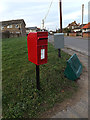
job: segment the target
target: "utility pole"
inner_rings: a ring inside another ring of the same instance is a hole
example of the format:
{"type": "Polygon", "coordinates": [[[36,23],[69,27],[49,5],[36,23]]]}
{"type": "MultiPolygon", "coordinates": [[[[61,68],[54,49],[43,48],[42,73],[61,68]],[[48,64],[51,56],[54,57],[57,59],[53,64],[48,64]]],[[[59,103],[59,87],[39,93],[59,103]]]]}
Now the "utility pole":
{"type": "MultiPolygon", "coordinates": [[[[59,0],[60,13],[60,33],[62,33],[62,4],[61,0],[59,0]]],[[[58,55],[61,59],[61,49],[58,49],[58,55]]]]}
{"type": "Polygon", "coordinates": [[[62,2],[63,1],[59,0],[60,8],[60,33],[62,33],[62,2]]]}
{"type": "Polygon", "coordinates": [[[42,29],[44,29],[44,19],[42,19],[42,29]]]}
{"type": "MultiPolygon", "coordinates": [[[[82,4],[82,27],[83,27],[83,23],[84,11],[84,4],[82,4]]],[[[82,38],[83,36],[83,29],[82,30],[82,38]]]]}

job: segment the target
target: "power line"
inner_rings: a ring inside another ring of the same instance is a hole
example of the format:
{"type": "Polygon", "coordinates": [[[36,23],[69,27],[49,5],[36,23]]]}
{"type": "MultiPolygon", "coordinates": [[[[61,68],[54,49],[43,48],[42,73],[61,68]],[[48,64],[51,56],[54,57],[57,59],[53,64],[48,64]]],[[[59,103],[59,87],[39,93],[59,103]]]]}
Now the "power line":
{"type": "Polygon", "coordinates": [[[53,2],[53,0],[52,0],[50,4],[49,8],[46,15],[45,16],[43,20],[42,18],[42,29],[44,29],[44,22],[48,15],[53,2]]]}
{"type": "Polygon", "coordinates": [[[50,4],[49,8],[46,15],[45,16],[43,20],[45,20],[48,15],[53,2],[53,0],[52,0],[50,4]]]}

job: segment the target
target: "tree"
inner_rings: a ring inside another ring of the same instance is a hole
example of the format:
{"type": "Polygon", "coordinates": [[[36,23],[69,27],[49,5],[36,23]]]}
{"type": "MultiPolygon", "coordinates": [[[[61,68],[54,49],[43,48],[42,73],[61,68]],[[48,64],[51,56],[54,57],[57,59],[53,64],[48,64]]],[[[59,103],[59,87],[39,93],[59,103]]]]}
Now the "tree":
{"type": "Polygon", "coordinates": [[[67,29],[69,28],[64,28],[63,31],[63,33],[71,33],[71,28],[67,29]]]}

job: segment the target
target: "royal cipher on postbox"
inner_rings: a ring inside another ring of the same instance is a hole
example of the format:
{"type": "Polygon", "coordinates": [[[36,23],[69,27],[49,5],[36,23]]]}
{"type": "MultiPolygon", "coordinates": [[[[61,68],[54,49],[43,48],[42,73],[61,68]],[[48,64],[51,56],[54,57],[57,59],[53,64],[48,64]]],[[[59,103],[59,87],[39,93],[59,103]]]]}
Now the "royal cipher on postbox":
{"type": "Polygon", "coordinates": [[[48,39],[48,32],[30,32],[28,35],[27,39],[28,53],[28,60],[37,65],[39,65],[47,63],[47,53],[48,39]]]}

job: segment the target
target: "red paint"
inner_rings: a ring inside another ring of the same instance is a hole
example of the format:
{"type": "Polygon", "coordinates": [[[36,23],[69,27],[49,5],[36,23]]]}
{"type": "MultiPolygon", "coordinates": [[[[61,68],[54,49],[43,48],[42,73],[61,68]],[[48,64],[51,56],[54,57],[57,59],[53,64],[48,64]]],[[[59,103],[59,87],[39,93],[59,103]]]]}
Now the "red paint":
{"type": "Polygon", "coordinates": [[[37,65],[39,65],[47,63],[47,52],[48,38],[48,32],[31,32],[30,34],[29,32],[27,39],[28,53],[28,60],[37,65]],[[44,53],[45,51],[45,55],[44,53]],[[42,56],[41,54],[42,52],[42,56]]]}

